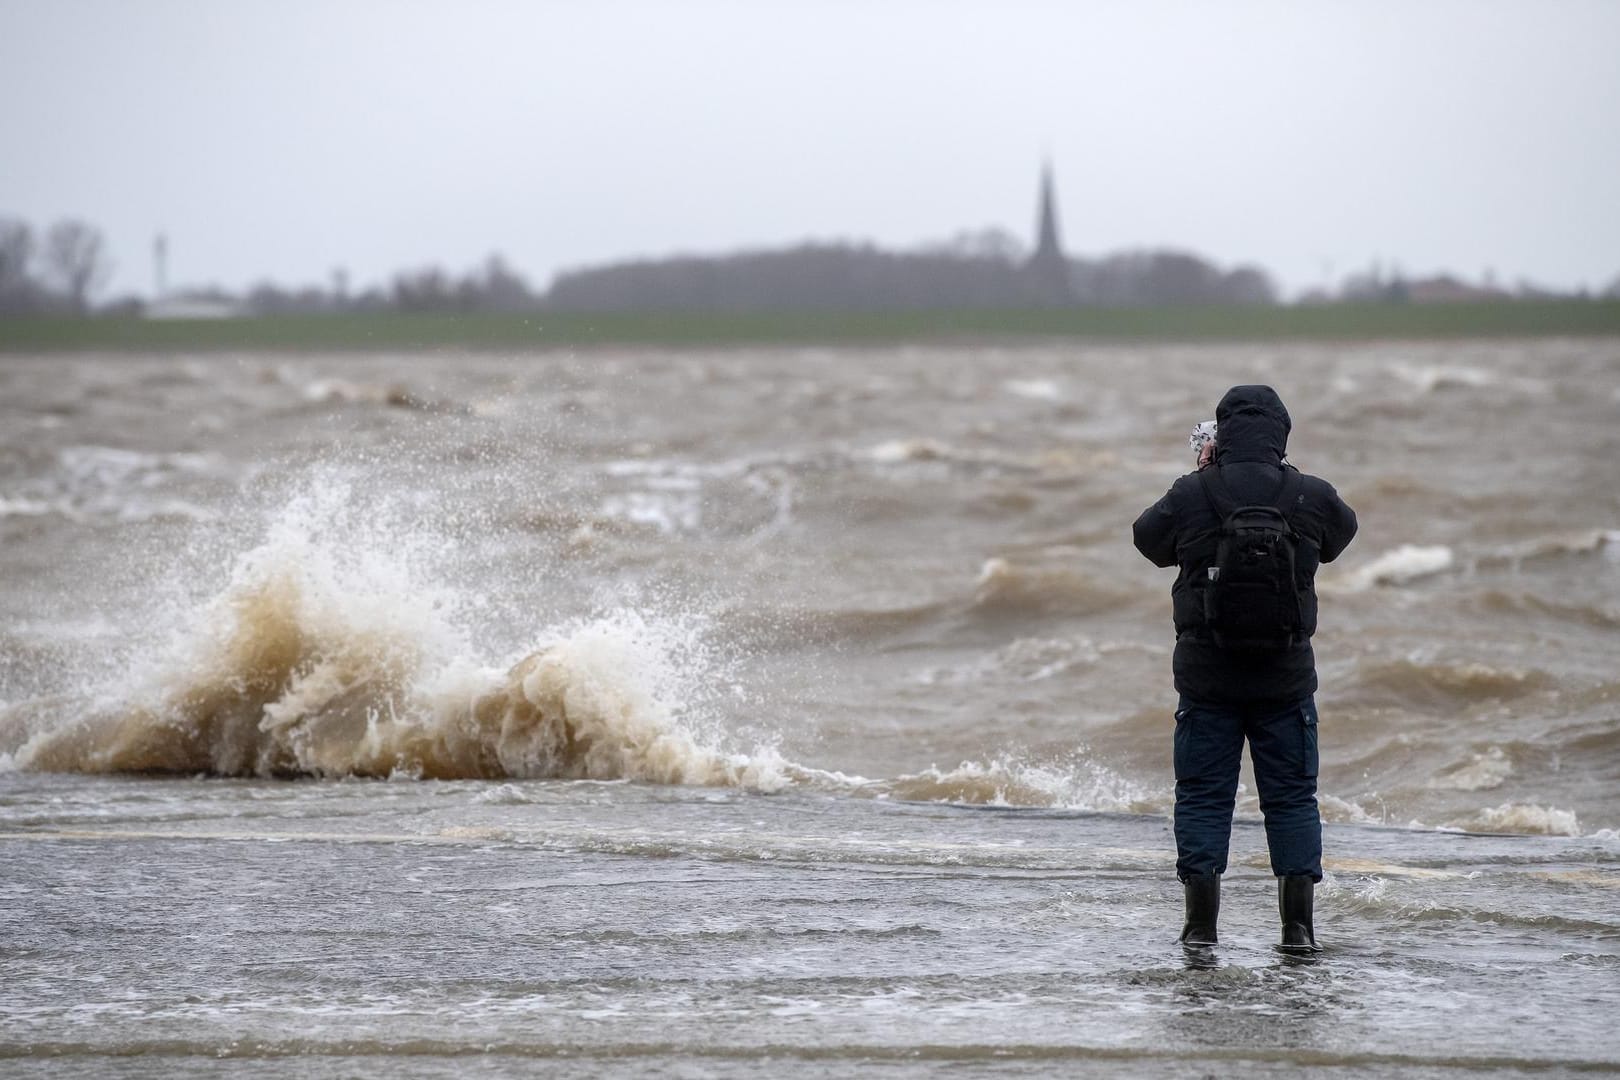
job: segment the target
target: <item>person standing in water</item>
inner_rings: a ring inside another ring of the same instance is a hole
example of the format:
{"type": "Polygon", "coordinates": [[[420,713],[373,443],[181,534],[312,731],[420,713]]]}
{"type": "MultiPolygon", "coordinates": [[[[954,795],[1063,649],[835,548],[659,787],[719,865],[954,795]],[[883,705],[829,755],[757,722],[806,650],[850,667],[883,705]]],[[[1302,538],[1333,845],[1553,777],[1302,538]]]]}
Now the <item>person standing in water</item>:
{"type": "Polygon", "coordinates": [[[1310,639],[1318,624],[1314,577],[1319,564],[1336,559],[1357,533],[1356,515],[1325,480],[1301,473],[1284,461],[1291,420],[1279,396],[1270,386],[1247,385],[1230,388],[1217,407],[1213,448],[1206,444],[1207,423],[1192,437],[1201,454],[1197,471],[1181,477],[1133,525],[1135,547],[1158,567],[1180,567],[1171,592],[1176,640],[1172,668],[1179,697],[1174,736],[1176,875],[1184,883],[1186,916],[1180,940],[1187,946],[1216,945],[1221,876],[1226,870],[1243,743],[1249,744],[1273,872],[1278,879],[1283,951],[1314,954],[1313,888],[1322,879],[1322,839],[1316,792],[1318,761],[1315,658],[1310,639]]]}

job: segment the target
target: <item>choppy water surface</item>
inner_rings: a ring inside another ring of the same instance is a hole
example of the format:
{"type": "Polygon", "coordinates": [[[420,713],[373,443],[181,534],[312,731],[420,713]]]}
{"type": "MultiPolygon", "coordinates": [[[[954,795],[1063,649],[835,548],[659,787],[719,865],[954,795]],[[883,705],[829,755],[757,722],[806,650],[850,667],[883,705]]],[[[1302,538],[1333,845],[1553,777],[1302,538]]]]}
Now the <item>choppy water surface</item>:
{"type": "Polygon", "coordinates": [[[263,1075],[497,1075],[560,1056],[582,1075],[757,1075],[760,1070],[930,1075],[942,1069],[1110,1075],[1290,1074],[1306,1063],[1346,1077],[1620,1067],[1610,1016],[1620,998],[1620,481],[1620,342],[1431,345],[1062,347],[339,357],[78,357],[5,360],[0,381],[0,1069],[169,1075],[231,1070],[263,1075]],[[1318,895],[1324,958],[1306,965],[1273,955],[1274,899],[1257,824],[1239,825],[1215,969],[1189,969],[1173,943],[1180,912],[1169,836],[1169,579],[1130,549],[1129,521],[1190,464],[1184,435],[1232,382],[1273,383],[1295,416],[1292,460],[1331,479],[1362,516],[1361,537],[1322,577],[1322,784],[1330,878],[1318,895]]]}

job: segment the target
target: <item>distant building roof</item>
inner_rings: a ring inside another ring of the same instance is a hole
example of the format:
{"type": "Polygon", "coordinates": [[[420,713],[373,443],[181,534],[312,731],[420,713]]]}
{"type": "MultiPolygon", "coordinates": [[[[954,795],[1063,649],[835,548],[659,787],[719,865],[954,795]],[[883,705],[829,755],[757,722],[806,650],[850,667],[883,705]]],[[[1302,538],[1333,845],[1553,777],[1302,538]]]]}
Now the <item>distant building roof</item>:
{"type": "Polygon", "coordinates": [[[145,319],[157,320],[221,319],[241,317],[244,313],[240,305],[228,300],[210,298],[182,297],[163,298],[147,305],[144,312],[145,319]]]}
{"type": "Polygon", "coordinates": [[[1406,299],[1413,303],[1447,303],[1493,301],[1511,299],[1510,294],[1500,288],[1475,286],[1447,275],[1405,282],[1406,299]]]}

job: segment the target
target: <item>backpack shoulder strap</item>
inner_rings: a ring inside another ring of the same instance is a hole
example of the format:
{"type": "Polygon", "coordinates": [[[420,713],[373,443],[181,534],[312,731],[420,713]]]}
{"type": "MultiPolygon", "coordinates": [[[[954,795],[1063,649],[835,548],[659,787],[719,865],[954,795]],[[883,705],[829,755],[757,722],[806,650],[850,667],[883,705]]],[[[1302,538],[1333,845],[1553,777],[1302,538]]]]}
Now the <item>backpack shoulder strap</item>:
{"type": "Polygon", "coordinates": [[[1285,466],[1283,472],[1278,492],[1272,504],[1292,526],[1292,515],[1300,507],[1300,497],[1303,487],[1303,475],[1296,469],[1285,466]]]}
{"type": "Polygon", "coordinates": [[[1207,499],[1215,510],[1217,517],[1223,521],[1239,508],[1220,474],[1220,466],[1212,464],[1198,471],[1197,475],[1200,481],[1207,499]]]}

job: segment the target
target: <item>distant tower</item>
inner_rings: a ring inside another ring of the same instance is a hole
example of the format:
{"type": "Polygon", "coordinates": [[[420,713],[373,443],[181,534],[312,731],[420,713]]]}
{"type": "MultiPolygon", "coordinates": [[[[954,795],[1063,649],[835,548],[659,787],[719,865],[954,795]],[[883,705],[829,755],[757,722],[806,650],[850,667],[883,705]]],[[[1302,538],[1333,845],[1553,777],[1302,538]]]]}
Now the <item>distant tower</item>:
{"type": "Polygon", "coordinates": [[[1028,268],[1043,300],[1050,303],[1062,303],[1072,298],[1068,262],[1062,251],[1060,237],[1051,165],[1048,160],[1042,167],[1039,195],[1036,248],[1029,261],[1028,268]]]}
{"type": "Polygon", "coordinates": [[[1062,258],[1051,166],[1049,161],[1042,167],[1039,199],[1037,233],[1037,246],[1033,261],[1039,262],[1062,258]]]}

